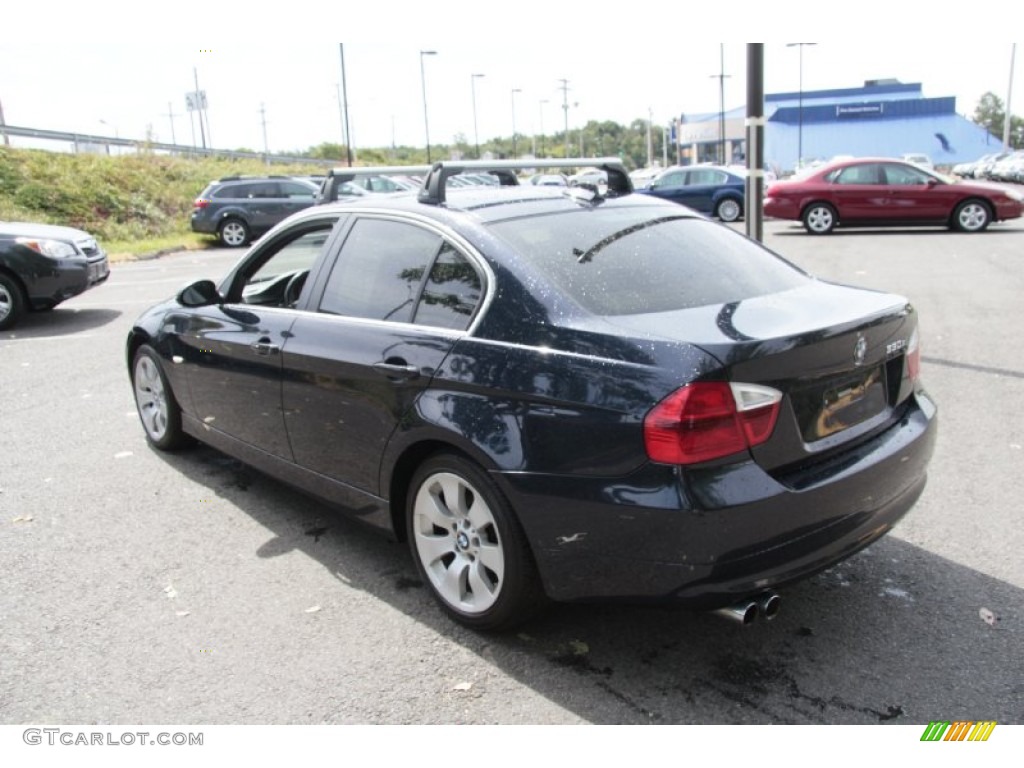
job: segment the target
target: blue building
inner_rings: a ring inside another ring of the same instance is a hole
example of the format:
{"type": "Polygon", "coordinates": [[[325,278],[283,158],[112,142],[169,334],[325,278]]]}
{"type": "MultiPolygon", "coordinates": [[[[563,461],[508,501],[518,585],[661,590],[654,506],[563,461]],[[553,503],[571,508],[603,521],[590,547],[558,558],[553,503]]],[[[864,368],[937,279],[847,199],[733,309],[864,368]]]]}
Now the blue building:
{"type": "MultiPolygon", "coordinates": [[[[765,98],[766,123],[764,156],[765,166],[782,173],[793,171],[798,165],[798,148],[802,148],[802,161],[826,160],[838,155],[899,157],[904,154],[917,153],[929,155],[936,167],[948,167],[957,163],[972,161],[985,154],[1001,150],[1001,140],[957,113],[955,97],[924,98],[920,83],[904,84],[894,80],[873,80],[858,88],[767,94],[765,98]]],[[[679,163],[721,162],[722,114],[684,115],[678,129],[679,163]]],[[[726,162],[736,162],[745,156],[745,106],[724,114],[726,162]]]]}

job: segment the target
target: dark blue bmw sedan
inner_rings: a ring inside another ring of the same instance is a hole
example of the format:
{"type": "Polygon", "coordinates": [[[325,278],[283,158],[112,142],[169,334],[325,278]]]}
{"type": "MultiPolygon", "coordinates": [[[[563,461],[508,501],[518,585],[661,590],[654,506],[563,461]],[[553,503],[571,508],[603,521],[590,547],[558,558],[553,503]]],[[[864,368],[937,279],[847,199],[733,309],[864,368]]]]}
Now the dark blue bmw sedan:
{"type": "Polygon", "coordinates": [[[172,450],[198,439],[331,503],[407,545],[425,584],[449,616],[475,629],[505,629],[528,619],[546,602],[618,599],[674,602],[697,609],[721,609],[745,621],[777,611],[779,589],[856,553],[889,531],[922,494],[936,433],[936,407],[921,385],[917,314],[904,297],[818,281],[755,242],[671,203],[633,191],[617,160],[572,161],[608,171],[608,190],[515,185],[512,162],[436,164],[418,193],[319,205],[292,216],[263,237],[219,283],[200,280],[138,318],[127,339],[127,363],[146,438],[157,449],[172,450]],[[447,177],[468,169],[493,171],[504,184],[447,189],[447,177]]]}
{"type": "Polygon", "coordinates": [[[735,222],[744,215],[745,177],[735,169],[712,166],[668,167],[650,182],[646,188],[637,189],[636,193],[654,196],[680,204],[704,214],[713,216],[724,222],[735,222]]]}

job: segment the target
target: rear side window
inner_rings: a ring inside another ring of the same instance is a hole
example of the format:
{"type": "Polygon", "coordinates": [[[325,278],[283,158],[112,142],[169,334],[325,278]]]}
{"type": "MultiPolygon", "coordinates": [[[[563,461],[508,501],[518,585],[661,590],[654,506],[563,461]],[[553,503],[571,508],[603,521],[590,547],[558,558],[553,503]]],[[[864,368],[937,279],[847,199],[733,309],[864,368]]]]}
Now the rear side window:
{"type": "Polygon", "coordinates": [[[597,208],[547,216],[502,221],[492,225],[492,229],[565,293],[590,312],[600,315],[617,315],[649,313],[734,302],[794,288],[810,280],[802,271],[764,248],[721,225],[701,219],[672,215],[661,208],[634,207],[614,210],[597,208]]]}
{"type": "Polygon", "coordinates": [[[479,275],[470,262],[446,242],[431,270],[419,301],[414,319],[415,324],[462,330],[466,330],[482,293],[482,282],[479,275]]]}

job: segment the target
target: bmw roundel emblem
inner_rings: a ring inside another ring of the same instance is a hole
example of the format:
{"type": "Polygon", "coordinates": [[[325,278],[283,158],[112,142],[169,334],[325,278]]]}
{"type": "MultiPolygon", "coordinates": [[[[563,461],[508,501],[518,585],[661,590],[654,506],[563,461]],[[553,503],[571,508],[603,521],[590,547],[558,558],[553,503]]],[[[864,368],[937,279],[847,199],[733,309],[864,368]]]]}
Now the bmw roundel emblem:
{"type": "Polygon", "coordinates": [[[867,343],[865,338],[863,335],[859,335],[854,350],[854,361],[857,366],[862,365],[866,357],[867,343]]]}

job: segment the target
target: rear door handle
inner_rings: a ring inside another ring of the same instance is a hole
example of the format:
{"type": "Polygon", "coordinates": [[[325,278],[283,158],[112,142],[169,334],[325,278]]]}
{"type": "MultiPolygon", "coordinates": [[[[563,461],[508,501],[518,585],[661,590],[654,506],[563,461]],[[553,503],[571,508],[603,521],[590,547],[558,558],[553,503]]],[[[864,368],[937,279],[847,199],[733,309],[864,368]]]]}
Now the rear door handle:
{"type": "Polygon", "coordinates": [[[410,380],[418,378],[420,374],[419,369],[415,366],[402,363],[377,362],[373,364],[373,368],[393,381],[404,380],[410,380]]]}

